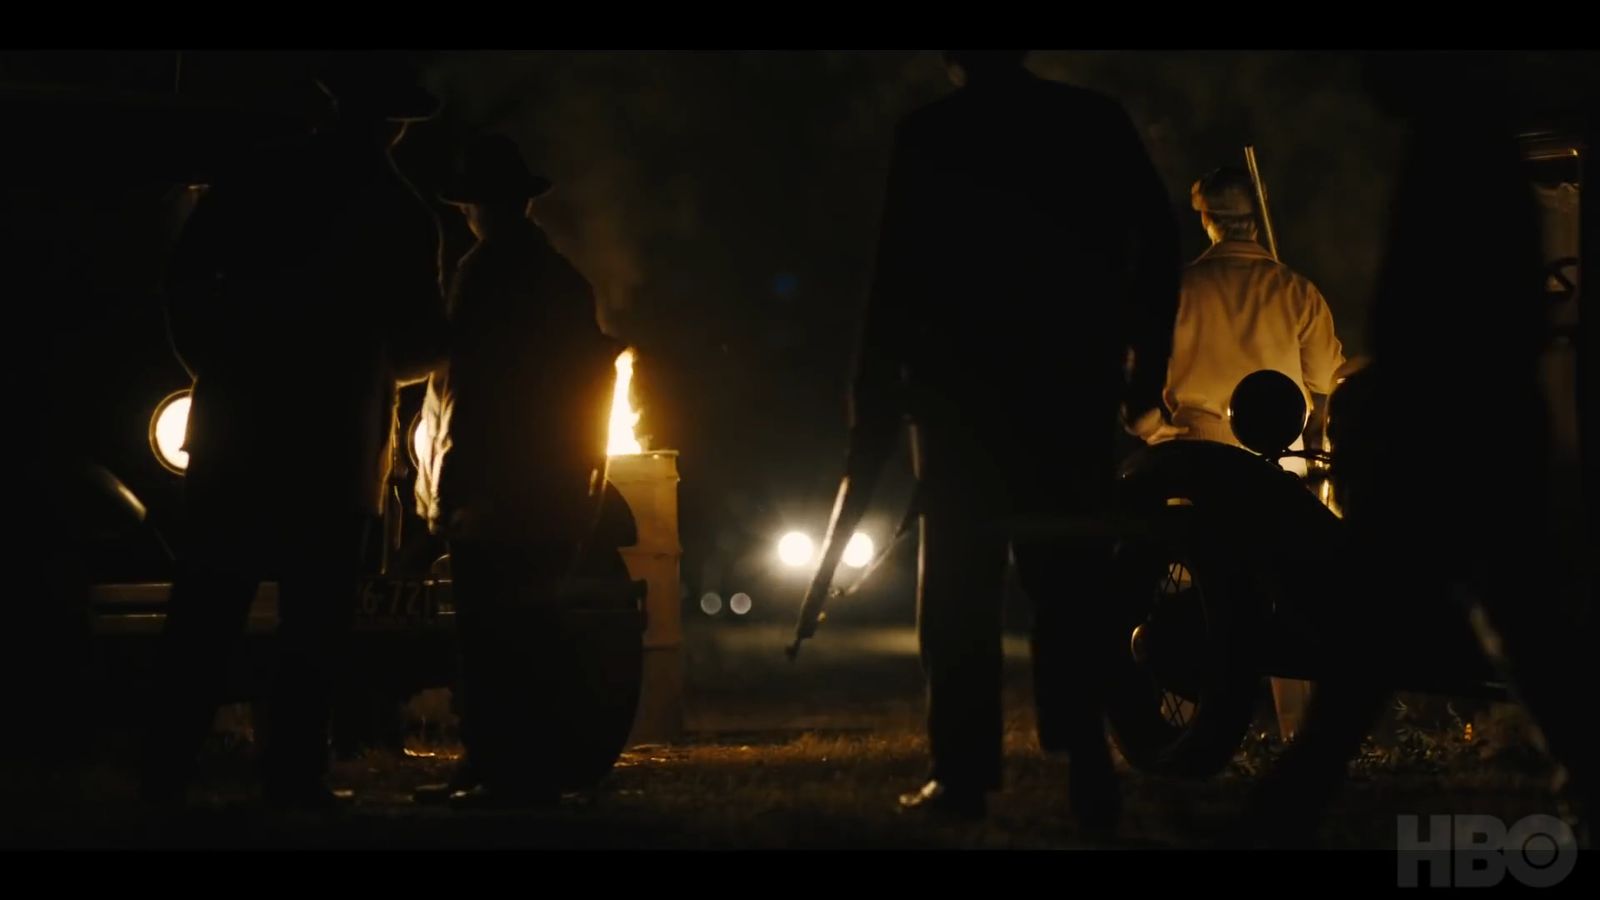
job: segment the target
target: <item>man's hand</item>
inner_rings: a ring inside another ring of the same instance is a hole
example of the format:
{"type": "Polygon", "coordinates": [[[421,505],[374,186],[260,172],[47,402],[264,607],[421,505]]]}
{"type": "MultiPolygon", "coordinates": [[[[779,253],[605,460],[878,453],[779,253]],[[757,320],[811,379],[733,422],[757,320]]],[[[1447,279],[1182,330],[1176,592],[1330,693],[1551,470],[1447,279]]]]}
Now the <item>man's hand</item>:
{"type": "Polygon", "coordinates": [[[785,649],[786,655],[790,661],[795,660],[802,642],[815,635],[817,626],[826,619],[826,614],[823,608],[828,598],[832,580],[826,567],[821,567],[814,577],[802,601],[801,612],[793,639],[785,649]]]}
{"type": "Polygon", "coordinates": [[[1312,450],[1320,450],[1325,449],[1325,438],[1327,419],[1327,407],[1328,395],[1322,394],[1312,394],[1312,407],[1302,434],[1305,448],[1312,450]]]}
{"type": "MultiPolygon", "coordinates": [[[[819,571],[810,584],[802,600],[802,608],[809,608],[823,604],[829,597],[832,587],[832,576],[819,571]]],[[[814,632],[815,625],[821,623],[825,618],[825,612],[819,612],[814,621],[808,622],[802,629],[803,636],[810,637],[814,632]]]]}
{"type": "Polygon", "coordinates": [[[1127,431],[1143,440],[1149,445],[1159,444],[1187,433],[1189,429],[1166,422],[1159,409],[1151,409],[1126,427],[1127,431]]]}

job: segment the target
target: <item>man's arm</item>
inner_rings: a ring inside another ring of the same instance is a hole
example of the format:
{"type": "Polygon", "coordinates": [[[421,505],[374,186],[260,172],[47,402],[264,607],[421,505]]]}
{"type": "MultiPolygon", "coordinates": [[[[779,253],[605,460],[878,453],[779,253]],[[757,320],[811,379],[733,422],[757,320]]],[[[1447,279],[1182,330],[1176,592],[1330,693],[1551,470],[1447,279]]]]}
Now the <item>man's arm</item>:
{"type": "Polygon", "coordinates": [[[1341,343],[1337,336],[1331,311],[1325,299],[1316,288],[1308,283],[1306,287],[1308,304],[1300,330],[1300,344],[1301,366],[1307,389],[1313,394],[1331,394],[1334,374],[1345,361],[1341,343]]]}
{"type": "Polygon", "coordinates": [[[442,229],[437,217],[417,195],[412,233],[402,252],[397,253],[391,271],[393,282],[392,303],[385,313],[388,322],[391,360],[396,381],[403,386],[422,382],[446,363],[448,350],[449,326],[445,312],[442,277],[442,229]]]}
{"type": "Polygon", "coordinates": [[[1127,273],[1129,288],[1123,313],[1125,339],[1133,355],[1123,403],[1125,423],[1131,427],[1165,421],[1161,397],[1166,379],[1178,306],[1181,272],[1179,234],[1171,210],[1169,196],[1131,120],[1119,106],[1113,126],[1113,154],[1125,174],[1127,193],[1128,246],[1127,273]]]}
{"type": "Polygon", "coordinates": [[[1341,343],[1337,337],[1331,312],[1325,299],[1313,285],[1307,284],[1308,301],[1307,317],[1301,328],[1300,340],[1302,373],[1308,390],[1312,396],[1312,407],[1304,437],[1307,448],[1321,449],[1325,427],[1327,399],[1333,388],[1336,373],[1345,361],[1341,343]]]}
{"type": "Polygon", "coordinates": [[[895,448],[905,404],[904,395],[907,327],[916,286],[918,230],[930,220],[919,206],[925,201],[914,144],[908,141],[903,123],[896,131],[886,189],[874,275],[859,343],[849,399],[849,442],[844,474],[819,554],[820,562],[803,602],[790,655],[797,653],[800,642],[814,633],[845,545],[863,516],[882,471],[895,448]]]}
{"type": "Polygon", "coordinates": [[[163,287],[164,309],[169,341],[174,353],[192,379],[208,368],[207,351],[216,345],[217,330],[225,324],[228,318],[220,307],[222,268],[220,252],[225,216],[225,197],[209,189],[196,203],[181,231],[165,273],[163,287]]]}
{"type": "Polygon", "coordinates": [[[901,126],[896,131],[886,189],[873,277],[857,351],[849,411],[851,455],[876,453],[885,442],[892,445],[902,412],[908,328],[917,289],[918,231],[928,223],[919,206],[925,199],[919,192],[916,156],[901,126]]]}
{"type": "Polygon", "coordinates": [[[845,472],[832,526],[823,546],[825,550],[836,529],[846,541],[860,517],[881,471],[894,450],[905,406],[906,345],[918,279],[920,233],[929,220],[921,206],[925,201],[916,146],[903,125],[896,129],[886,188],[874,273],[858,348],[849,404],[849,443],[845,472]]]}

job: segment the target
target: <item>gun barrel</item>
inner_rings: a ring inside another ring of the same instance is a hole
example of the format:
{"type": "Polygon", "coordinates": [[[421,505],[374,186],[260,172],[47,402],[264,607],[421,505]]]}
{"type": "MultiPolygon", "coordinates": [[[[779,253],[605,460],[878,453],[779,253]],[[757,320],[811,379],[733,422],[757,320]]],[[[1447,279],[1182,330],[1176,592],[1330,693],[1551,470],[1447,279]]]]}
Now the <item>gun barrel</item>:
{"type": "Polygon", "coordinates": [[[1269,252],[1275,260],[1280,259],[1274,230],[1270,214],[1266,187],[1260,174],[1254,147],[1250,144],[1244,148],[1248,170],[1255,187],[1257,202],[1269,252]]]}
{"type": "Polygon", "coordinates": [[[842,480],[827,533],[824,537],[821,556],[817,572],[802,604],[794,635],[794,641],[787,650],[790,660],[794,659],[802,641],[814,635],[817,627],[825,617],[825,605],[830,596],[834,573],[841,559],[847,539],[840,536],[852,534],[862,517],[876,477],[875,473],[863,481],[853,481],[847,465],[847,474],[842,480]]]}

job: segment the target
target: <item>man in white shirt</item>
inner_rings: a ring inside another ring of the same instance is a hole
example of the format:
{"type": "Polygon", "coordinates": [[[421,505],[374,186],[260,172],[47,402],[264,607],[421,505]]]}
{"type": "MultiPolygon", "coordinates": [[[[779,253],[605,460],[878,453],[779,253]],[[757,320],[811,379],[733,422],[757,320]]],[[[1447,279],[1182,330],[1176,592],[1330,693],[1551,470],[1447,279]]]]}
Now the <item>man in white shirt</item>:
{"type": "MultiPolygon", "coordinates": [[[[1185,267],[1163,402],[1171,414],[1171,425],[1155,421],[1139,435],[1152,444],[1171,439],[1200,439],[1237,445],[1227,417],[1228,400],[1240,380],[1256,370],[1272,369],[1292,377],[1307,395],[1307,409],[1318,408],[1333,388],[1335,372],[1345,361],[1329,307],[1316,285],[1277,260],[1258,242],[1254,184],[1244,170],[1223,168],[1203,176],[1191,188],[1191,199],[1213,246],[1185,267]]],[[[1273,678],[1273,690],[1281,735],[1287,740],[1297,731],[1309,694],[1309,683],[1273,678]]],[[[1321,445],[1320,416],[1313,416],[1308,436],[1314,445],[1321,445]]],[[[1284,467],[1304,474],[1303,460],[1288,460],[1284,467]]]]}
{"type": "Polygon", "coordinates": [[[1171,415],[1171,427],[1159,427],[1141,436],[1152,442],[1177,437],[1237,444],[1227,420],[1227,404],[1232,391],[1244,376],[1261,369],[1275,369],[1296,380],[1307,394],[1308,408],[1332,390],[1334,373],[1345,360],[1328,305],[1315,284],[1276,260],[1257,241],[1254,189],[1249,174],[1237,169],[1219,169],[1201,178],[1191,189],[1192,204],[1213,244],[1183,271],[1180,304],[1163,400],[1171,415]]]}

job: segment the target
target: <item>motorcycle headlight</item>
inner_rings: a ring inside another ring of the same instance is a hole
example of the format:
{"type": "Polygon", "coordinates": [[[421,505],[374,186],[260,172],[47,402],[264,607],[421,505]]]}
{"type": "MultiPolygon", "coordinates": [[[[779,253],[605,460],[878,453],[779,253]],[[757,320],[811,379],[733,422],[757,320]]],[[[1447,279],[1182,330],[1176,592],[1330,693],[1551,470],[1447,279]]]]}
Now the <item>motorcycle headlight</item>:
{"type": "Polygon", "coordinates": [[[1283,452],[1299,438],[1305,426],[1309,409],[1301,387],[1290,377],[1278,371],[1262,369],[1249,374],[1238,383],[1228,402],[1227,415],[1233,434],[1241,445],[1261,455],[1270,455],[1283,452]]]}
{"type": "Polygon", "coordinates": [[[191,393],[187,388],[173,393],[161,401],[156,408],[150,421],[149,438],[152,451],[160,463],[170,471],[182,475],[186,470],[190,456],[183,448],[187,432],[187,426],[191,403],[191,393]]]}

